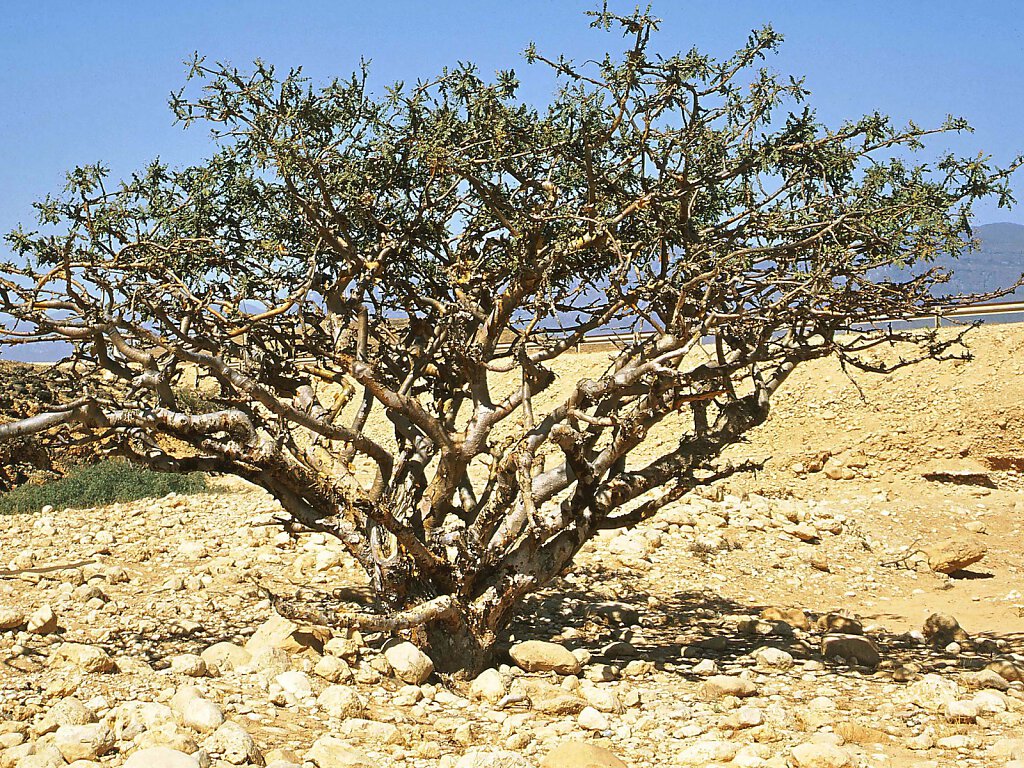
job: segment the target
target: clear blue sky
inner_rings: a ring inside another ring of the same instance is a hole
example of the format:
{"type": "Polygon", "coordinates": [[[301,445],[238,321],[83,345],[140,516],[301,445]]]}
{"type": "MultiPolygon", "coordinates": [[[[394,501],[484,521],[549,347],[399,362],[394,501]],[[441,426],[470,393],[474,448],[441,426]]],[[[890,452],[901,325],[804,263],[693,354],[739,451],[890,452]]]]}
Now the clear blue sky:
{"type": "MultiPolygon", "coordinates": [[[[619,39],[588,28],[581,12],[595,4],[573,0],[521,0],[348,2],[185,0],[154,2],[4,0],[0,25],[0,232],[33,218],[29,202],[61,187],[64,172],[78,163],[102,161],[123,175],[158,155],[176,165],[199,160],[209,149],[204,131],[175,127],[166,105],[169,92],[182,84],[185,58],[195,51],[242,66],[257,56],[283,67],[302,64],[316,79],[351,73],[362,55],[372,60],[375,83],[426,76],[457,60],[473,60],[486,71],[513,66],[523,75],[526,96],[537,101],[543,97],[520,55],[531,39],[544,51],[583,57],[616,48],[619,39]]],[[[723,2],[719,0],[659,0],[653,12],[665,20],[657,47],[669,52],[697,47],[721,55],[738,48],[751,28],[770,22],[787,37],[781,54],[769,62],[777,71],[804,75],[821,116],[831,123],[877,109],[925,124],[937,123],[948,113],[966,116],[978,131],[949,146],[962,152],[986,151],[1003,163],[1024,150],[1024,30],[1019,4],[1003,0],[968,3],[945,0],[723,2]]],[[[977,223],[1024,220],[1024,204],[1007,213],[988,205],[977,210],[977,223]]],[[[634,5],[612,0],[612,8],[625,11],[634,5]]],[[[1024,173],[1014,185],[1024,200],[1024,173]]]]}

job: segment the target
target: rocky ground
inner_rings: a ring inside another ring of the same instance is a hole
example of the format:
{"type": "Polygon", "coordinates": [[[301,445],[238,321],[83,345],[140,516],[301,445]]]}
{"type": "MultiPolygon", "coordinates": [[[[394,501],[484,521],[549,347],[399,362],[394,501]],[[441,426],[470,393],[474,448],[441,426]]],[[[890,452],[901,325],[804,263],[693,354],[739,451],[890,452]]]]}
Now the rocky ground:
{"type": "Polygon", "coordinates": [[[704,766],[967,766],[1024,767],[1024,604],[1020,412],[1023,329],[1004,327],[978,333],[975,361],[853,382],[827,363],[813,365],[793,379],[768,424],[735,454],[769,457],[764,471],[675,504],[635,531],[602,536],[586,547],[573,571],[532,600],[503,646],[499,665],[469,683],[439,678],[415,647],[374,635],[327,635],[276,618],[254,582],[259,579],[284,593],[300,585],[360,600],[366,582],[334,543],[315,533],[291,537],[269,523],[278,507],[260,491],[226,483],[214,494],[3,518],[0,569],[0,768],[109,765],[136,768],[255,765],[541,768],[704,766]]]}

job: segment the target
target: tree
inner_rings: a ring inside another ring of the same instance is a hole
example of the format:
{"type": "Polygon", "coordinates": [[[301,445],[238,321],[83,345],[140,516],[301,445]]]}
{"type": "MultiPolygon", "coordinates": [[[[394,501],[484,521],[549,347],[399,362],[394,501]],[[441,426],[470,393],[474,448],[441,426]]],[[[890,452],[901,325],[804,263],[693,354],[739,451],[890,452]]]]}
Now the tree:
{"type": "Polygon", "coordinates": [[[989,194],[1011,203],[1007,168],[948,155],[929,166],[910,162],[928,134],[968,129],[961,119],[931,131],[874,114],[829,130],[818,122],[801,83],[758,67],[782,40],[770,27],[756,31],[736,54],[720,62],[697,52],[659,57],[649,42],[659,23],[644,13],[620,16],[595,12],[592,26],[624,33],[625,54],[582,65],[527,49],[526,61],[549,66],[560,86],[543,108],[522,101],[512,70],[486,81],[468,64],[373,97],[364,71],[317,88],[296,69],[281,77],[260,61],[248,73],[195,58],[186,87],[171,99],[178,120],[211,127],[216,149],[208,161],[179,171],[157,162],[117,186],[100,165],[73,170],[64,195],[38,203],[40,230],[11,233],[13,254],[0,279],[5,345],[66,342],[72,349],[62,368],[80,377],[81,396],[0,428],[3,439],[35,433],[52,445],[88,442],[159,470],[234,473],[270,491],[297,524],[337,537],[370,576],[377,597],[373,613],[343,612],[278,599],[279,610],[329,623],[389,631],[416,628],[443,670],[476,667],[524,597],[560,574],[597,530],[636,525],[673,499],[745,468],[721,461],[720,453],[766,419],[772,395],[801,362],[836,354],[844,365],[881,372],[922,359],[963,355],[962,339],[869,323],[934,312],[942,272],[901,270],[963,247],[972,202],[989,194]],[[603,371],[577,382],[568,397],[552,403],[553,365],[592,332],[608,328],[627,334],[603,371]],[[666,423],[678,438],[652,454],[644,439],[666,423]],[[905,349],[896,363],[879,362],[882,344],[905,349]]]}

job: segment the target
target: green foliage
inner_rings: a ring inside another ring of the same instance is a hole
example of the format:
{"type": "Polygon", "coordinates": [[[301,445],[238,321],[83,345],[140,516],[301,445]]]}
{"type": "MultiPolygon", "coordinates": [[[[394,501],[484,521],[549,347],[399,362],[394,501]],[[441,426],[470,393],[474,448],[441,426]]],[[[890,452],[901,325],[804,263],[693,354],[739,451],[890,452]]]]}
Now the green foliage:
{"type": "Polygon", "coordinates": [[[186,494],[202,492],[207,488],[205,476],[198,473],[183,475],[167,474],[146,469],[122,460],[106,460],[96,464],[79,466],[60,479],[40,485],[24,485],[0,497],[0,514],[34,512],[49,504],[57,509],[68,508],[86,508],[146,498],[162,497],[172,492],[186,494]]]}

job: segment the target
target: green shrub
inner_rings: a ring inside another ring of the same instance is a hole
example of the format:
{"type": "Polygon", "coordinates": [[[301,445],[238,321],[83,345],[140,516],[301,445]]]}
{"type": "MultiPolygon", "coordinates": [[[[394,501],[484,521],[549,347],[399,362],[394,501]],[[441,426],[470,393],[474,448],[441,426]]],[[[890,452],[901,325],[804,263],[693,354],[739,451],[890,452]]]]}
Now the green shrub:
{"type": "Polygon", "coordinates": [[[78,466],[60,479],[39,485],[24,485],[0,496],[0,513],[35,512],[48,504],[56,509],[93,507],[145,498],[161,497],[173,492],[184,494],[200,492],[206,490],[206,477],[201,474],[180,475],[156,472],[122,460],[107,460],[94,464],[78,466]]]}
{"type": "Polygon", "coordinates": [[[198,390],[183,387],[174,389],[174,395],[178,404],[183,410],[193,413],[208,413],[217,410],[219,404],[205,397],[198,390]]]}

